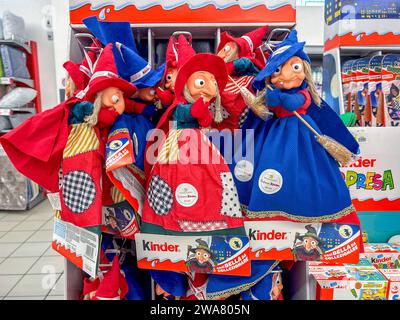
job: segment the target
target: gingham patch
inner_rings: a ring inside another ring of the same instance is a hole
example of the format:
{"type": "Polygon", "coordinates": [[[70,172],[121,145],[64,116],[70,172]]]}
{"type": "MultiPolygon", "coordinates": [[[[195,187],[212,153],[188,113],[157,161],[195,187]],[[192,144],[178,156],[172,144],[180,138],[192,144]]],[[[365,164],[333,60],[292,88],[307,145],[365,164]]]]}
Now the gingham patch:
{"type": "Polygon", "coordinates": [[[241,114],[239,118],[239,127],[240,129],[246,120],[248,116],[249,112],[249,108],[247,106],[241,114]]]}
{"type": "Polygon", "coordinates": [[[205,221],[205,222],[182,220],[178,220],[178,223],[183,232],[202,232],[209,231],[226,229],[228,226],[227,222],[223,221],[205,221]]]}
{"type": "MultiPolygon", "coordinates": [[[[223,106],[221,106],[221,110],[222,118],[225,119],[229,118],[230,114],[223,106]]],[[[213,118],[215,118],[216,108],[215,103],[212,103],[210,106],[210,110],[213,116],[213,118]]]]}
{"type": "Polygon", "coordinates": [[[95,199],[96,193],[96,188],[92,178],[90,175],[83,171],[73,171],[64,176],[63,182],[63,200],[66,205],[72,212],[77,213],[81,213],[88,209],[93,203],[95,199]]]}
{"type": "Polygon", "coordinates": [[[160,177],[160,176],[156,175],[152,177],[147,194],[148,199],[150,207],[153,209],[156,214],[161,215],[167,215],[171,209],[173,204],[173,194],[172,190],[166,182],[160,177]]]}
{"type": "Polygon", "coordinates": [[[224,172],[220,174],[222,186],[223,187],[222,196],[221,215],[226,216],[237,218],[242,218],[242,212],[240,208],[240,204],[239,202],[237,190],[235,185],[233,179],[231,172],[224,172]]]}

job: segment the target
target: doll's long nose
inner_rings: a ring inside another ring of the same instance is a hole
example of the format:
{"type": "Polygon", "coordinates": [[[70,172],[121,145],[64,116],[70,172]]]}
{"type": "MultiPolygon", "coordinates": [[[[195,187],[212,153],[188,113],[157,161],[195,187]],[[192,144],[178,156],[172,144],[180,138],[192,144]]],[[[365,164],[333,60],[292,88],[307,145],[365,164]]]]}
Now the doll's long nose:
{"type": "Polygon", "coordinates": [[[281,73],[281,77],[284,78],[290,78],[293,72],[291,65],[286,65],[282,67],[281,73]]]}

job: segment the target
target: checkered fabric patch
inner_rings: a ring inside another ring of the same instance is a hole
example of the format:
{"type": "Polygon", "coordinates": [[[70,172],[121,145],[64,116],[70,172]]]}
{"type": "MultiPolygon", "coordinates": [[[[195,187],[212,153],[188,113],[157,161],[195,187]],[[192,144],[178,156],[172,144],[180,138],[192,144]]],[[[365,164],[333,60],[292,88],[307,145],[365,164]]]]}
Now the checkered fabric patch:
{"type": "Polygon", "coordinates": [[[95,199],[96,195],[96,189],[94,181],[90,175],[83,171],[71,171],[64,177],[63,182],[63,200],[66,205],[72,212],[77,213],[81,213],[88,209],[93,203],[95,199]]]}
{"type": "Polygon", "coordinates": [[[147,194],[148,199],[150,207],[153,209],[156,214],[161,215],[167,215],[172,208],[173,204],[173,193],[170,187],[158,174],[152,177],[147,194]]]}
{"type": "Polygon", "coordinates": [[[197,221],[179,220],[178,223],[181,229],[185,232],[200,232],[218,230],[226,229],[228,226],[227,222],[223,221],[197,221]]]}
{"type": "Polygon", "coordinates": [[[241,128],[246,120],[248,116],[249,112],[249,108],[247,106],[241,114],[239,118],[239,128],[241,128]]]}
{"type": "MultiPolygon", "coordinates": [[[[221,111],[222,117],[224,120],[228,118],[229,118],[230,114],[222,105],[221,107],[221,111]]],[[[215,117],[216,108],[215,103],[211,103],[210,107],[209,108],[213,116],[214,119],[215,117]]]]}

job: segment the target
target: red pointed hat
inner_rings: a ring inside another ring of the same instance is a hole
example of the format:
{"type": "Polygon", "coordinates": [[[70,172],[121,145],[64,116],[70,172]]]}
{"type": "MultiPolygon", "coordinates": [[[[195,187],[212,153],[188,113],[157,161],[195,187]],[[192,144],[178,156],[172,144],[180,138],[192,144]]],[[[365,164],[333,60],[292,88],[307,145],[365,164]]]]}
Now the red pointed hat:
{"type": "Polygon", "coordinates": [[[76,90],[83,90],[88,85],[91,75],[92,75],[91,68],[96,61],[97,57],[95,52],[89,51],[82,61],[81,64],[77,64],[72,61],[68,61],[63,64],[63,66],[66,70],[72,79],[76,87],[76,90]]]}
{"type": "Polygon", "coordinates": [[[171,67],[176,67],[177,63],[177,59],[178,59],[177,55],[177,51],[175,50],[174,45],[175,37],[173,36],[172,35],[169,39],[169,40],[166,51],[166,68],[171,67]]]}
{"type": "Polygon", "coordinates": [[[121,274],[118,257],[119,256],[115,255],[113,261],[111,269],[105,274],[103,279],[100,284],[92,300],[120,300],[124,298],[128,291],[128,285],[124,276],[121,274]]]}
{"type": "Polygon", "coordinates": [[[243,35],[242,37],[236,38],[231,35],[227,32],[222,32],[219,45],[217,51],[218,53],[225,45],[225,44],[231,41],[235,42],[239,48],[239,57],[247,57],[251,56],[255,49],[261,46],[262,40],[269,28],[268,26],[263,26],[243,35]]]}
{"type": "Polygon", "coordinates": [[[182,34],[178,36],[178,39],[175,44],[175,37],[173,36],[170,37],[166,53],[166,67],[164,72],[163,79],[165,79],[169,67],[170,68],[178,68],[184,64],[187,59],[196,54],[195,50],[193,48],[189,42],[182,34]]]}
{"type": "MultiPolygon", "coordinates": [[[[205,71],[209,72],[214,75],[218,85],[219,91],[222,92],[226,85],[228,77],[226,66],[224,60],[216,55],[208,53],[199,53],[187,58],[186,56],[184,60],[186,62],[179,68],[175,83],[175,97],[179,99],[183,96],[183,90],[187,80],[194,72],[201,71],[205,71]]],[[[181,53],[178,52],[180,60],[181,58],[181,53]]]]}
{"type": "Polygon", "coordinates": [[[94,101],[97,93],[105,89],[110,87],[114,87],[118,88],[123,92],[125,97],[131,97],[136,91],[136,87],[131,84],[118,76],[117,68],[115,62],[112,50],[112,45],[110,42],[103,50],[98,58],[94,68],[94,72],[90,79],[89,83],[85,90],[86,92],[85,98],[90,101],[94,101]]]}

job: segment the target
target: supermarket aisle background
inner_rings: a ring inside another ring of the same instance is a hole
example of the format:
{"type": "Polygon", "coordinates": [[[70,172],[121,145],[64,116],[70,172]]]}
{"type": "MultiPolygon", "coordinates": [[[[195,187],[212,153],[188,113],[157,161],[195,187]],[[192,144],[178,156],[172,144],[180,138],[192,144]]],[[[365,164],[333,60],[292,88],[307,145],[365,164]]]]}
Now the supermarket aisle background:
{"type": "Polygon", "coordinates": [[[51,244],[53,224],[53,213],[48,201],[45,200],[30,211],[18,212],[12,212],[0,211],[0,300],[60,300],[64,299],[64,258],[57,253],[51,248],[51,244]]]}

